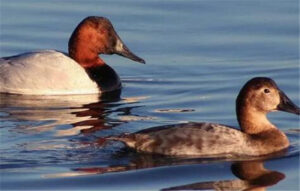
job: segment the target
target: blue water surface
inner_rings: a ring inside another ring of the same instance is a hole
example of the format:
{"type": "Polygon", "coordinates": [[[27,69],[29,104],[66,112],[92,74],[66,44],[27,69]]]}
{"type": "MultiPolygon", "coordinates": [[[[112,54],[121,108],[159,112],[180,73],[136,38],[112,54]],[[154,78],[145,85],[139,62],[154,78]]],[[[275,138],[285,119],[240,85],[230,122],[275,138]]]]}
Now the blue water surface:
{"type": "Polygon", "coordinates": [[[292,144],[287,153],[273,158],[253,162],[219,159],[176,158],[142,155],[122,149],[124,145],[117,143],[110,143],[103,148],[98,141],[101,137],[133,132],[155,126],[194,121],[199,122],[203,121],[220,123],[238,127],[235,114],[235,99],[242,85],[252,77],[265,76],[273,78],[282,90],[298,105],[300,104],[299,89],[299,2],[295,0],[228,0],[224,1],[214,0],[187,1],[183,0],[168,1],[154,0],[79,0],[73,1],[51,0],[1,0],[0,5],[1,18],[0,27],[0,57],[9,56],[41,49],[54,49],[67,52],[67,44],[72,31],[83,18],[93,15],[104,16],[110,19],[119,35],[128,47],[135,53],[146,60],[146,65],[138,64],[117,55],[107,55],[101,56],[121,77],[123,84],[121,99],[99,100],[98,95],[64,96],[36,96],[0,95],[0,158],[0,189],[5,190],[137,190],[190,189],[215,190],[222,188],[229,190],[245,189],[254,185],[237,177],[235,167],[239,165],[252,166],[260,173],[267,173],[258,166],[262,165],[268,170],[270,182],[260,186],[272,190],[299,190],[299,117],[288,113],[272,113],[268,115],[269,119],[287,134],[292,144]]]}

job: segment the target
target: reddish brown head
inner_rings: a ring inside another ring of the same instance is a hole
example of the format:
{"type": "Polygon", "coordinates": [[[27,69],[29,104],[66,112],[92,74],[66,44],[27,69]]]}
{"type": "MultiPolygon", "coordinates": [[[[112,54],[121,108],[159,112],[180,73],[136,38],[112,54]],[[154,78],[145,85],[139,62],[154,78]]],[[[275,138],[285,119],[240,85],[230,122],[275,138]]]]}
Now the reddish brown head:
{"type": "Polygon", "coordinates": [[[111,23],[107,18],[101,17],[92,16],[84,19],[76,28],[72,34],[69,41],[69,56],[78,62],[82,66],[85,68],[91,67],[92,66],[105,64],[104,61],[99,58],[98,54],[118,54],[120,55],[141,63],[145,63],[145,61],[134,54],[130,51],[122,41],[115,31],[111,23]]]}

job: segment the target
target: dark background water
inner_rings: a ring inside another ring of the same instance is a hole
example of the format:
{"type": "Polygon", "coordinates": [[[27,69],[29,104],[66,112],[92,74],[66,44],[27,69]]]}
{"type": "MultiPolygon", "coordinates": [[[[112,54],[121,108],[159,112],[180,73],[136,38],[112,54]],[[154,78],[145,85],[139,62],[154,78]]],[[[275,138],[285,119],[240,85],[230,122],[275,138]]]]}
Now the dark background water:
{"type": "MultiPolygon", "coordinates": [[[[0,56],[8,56],[41,49],[55,49],[67,52],[67,40],[76,26],[84,17],[92,15],[104,16],[110,19],[119,35],[132,51],[146,60],[146,65],[137,64],[118,56],[103,56],[104,60],[120,74],[124,87],[122,91],[121,100],[99,101],[97,96],[29,96],[1,95],[0,105],[1,161],[1,189],[34,190],[154,190],[201,182],[199,189],[212,189],[217,183],[226,185],[226,180],[238,180],[230,168],[234,161],[203,159],[180,159],[143,156],[124,151],[118,152],[123,144],[111,143],[102,149],[97,142],[98,138],[109,135],[116,135],[125,132],[133,132],[158,125],[172,124],[189,121],[206,121],[238,126],[235,115],[235,98],[242,85],[251,78],[257,76],[265,76],[273,78],[295,103],[299,105],[299,5],[297,0],[231,1],[189,1],[179,0],[173,1],[119,0],[107,1],[79,0],[73,1],[1,0],[1,29],[0,56]],[[112,171],[124,171],[107,173],[108,169],[112,171]]],[[[275,173],[279,182],[267,190],[299,190],[299,117],[285,113],[271,113],[268,118],[288,135],[293,145],[285,155],[264,161],[265,168],[285,174],[285,179],[275,173]]],[[[239,185],[244,183],[234,181],[239,185]]]]}

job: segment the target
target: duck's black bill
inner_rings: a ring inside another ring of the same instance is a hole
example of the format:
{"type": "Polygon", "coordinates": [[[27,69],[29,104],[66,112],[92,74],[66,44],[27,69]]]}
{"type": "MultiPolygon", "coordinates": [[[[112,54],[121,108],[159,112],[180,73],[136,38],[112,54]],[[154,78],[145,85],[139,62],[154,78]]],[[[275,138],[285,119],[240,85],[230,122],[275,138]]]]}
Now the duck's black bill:
{"type": "Polygon", "coordinates": [[[145,63],[144,59],[141,58],[136,55],[129,50],[126,45],[123,44],[123,45],[122,49],[116,52],[116,54],[117,54],[124,57],[128,58],[132,60],[140,63],[145,64],[145,63]]]}
{"type": "Polygon", "coordinates": [[[300,108],[291,101],[284,92],[281,91],[279,92],[280,96],[280,103],[277,107],[277,110],[283,111],[296,114],[299,115],[300,115],[300,108]]]}

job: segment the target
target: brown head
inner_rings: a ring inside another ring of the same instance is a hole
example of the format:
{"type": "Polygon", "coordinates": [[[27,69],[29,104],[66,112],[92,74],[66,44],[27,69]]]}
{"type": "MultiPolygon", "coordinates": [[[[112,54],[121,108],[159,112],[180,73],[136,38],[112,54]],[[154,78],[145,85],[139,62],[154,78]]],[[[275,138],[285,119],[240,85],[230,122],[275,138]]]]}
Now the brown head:
{"type": "Polygon", "coordinates": [[[257,77],[250,80],[244,85],[239,94],[236,100],[236,111],[239,124],[242,130],[247,133],[257,133],[262,131],[269,127],[274,127],[268,120],[266,116],[267,112],[277,111],[279,110],[296,114],[300,116],[300,111],[299,107],[294,104],[278,87],[272,79],[264,77],[257,77]]]}
{"type": "Polygon", "coordinates": [[[69,56],[79,63],[79,64],[85,68],[91,67],[92,66],[106,64],[97,56],[100,54],[117,54],[126,57],[130,59],[142,63],[146,62],[141,58],[132,53],[122,41],[115,31],[110,21],[106,18],[102,17],[91,16],[84,19],[76,28],[72,34],[69,41],[69,56]]]}

